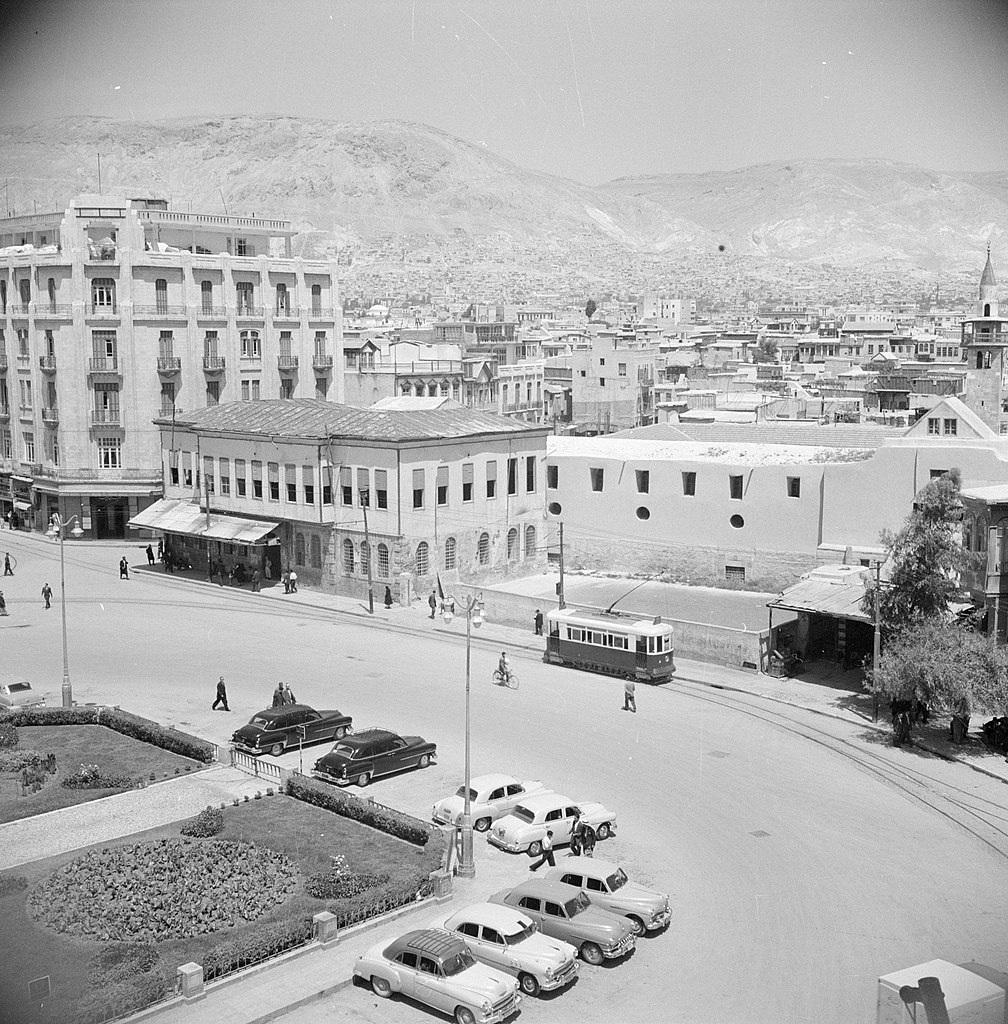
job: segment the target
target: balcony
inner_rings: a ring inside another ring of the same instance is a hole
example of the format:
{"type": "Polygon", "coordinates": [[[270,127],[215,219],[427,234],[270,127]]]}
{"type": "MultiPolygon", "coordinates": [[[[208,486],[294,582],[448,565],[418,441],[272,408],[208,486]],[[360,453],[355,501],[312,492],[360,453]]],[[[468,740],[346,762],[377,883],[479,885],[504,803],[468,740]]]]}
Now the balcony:
{"type": "Polygon", "coordinates": [[[210,306],[204,305],[197,309],[196,314],[197,321],[226,321],[228,316],[226,307],[210,306]]]}
{"type": "Polygon", "coordinates": [[[0,373],[5,373],[8,368],[8,360],[6,354],[0,351],[0,373]]]}
{"type": "Polygon", "coordinates": [[[32,405],[21,404],[19,407],[19,418],[24,421],[30,421],[34,420],[34,410],[32,405]]]}
{"type": "Polygon", "coordinates": [[[107,304],[98,304],[92,303],[85,306],[86,317],[93,319],[118,319],[120,315],[119,310],[117,305],[113,303],[107,304]]]}
{"type": "Polygon", "coordinates": [[[273,313],[273,321],[288,321],[299,322],[300,318],[300,311],[296,308],[292,309],[284,307],[276,309],[273,313]]]}
{"type": "Polygon", "coordinates": [[[313,307],[307,311],[308,321],[318,321],[320,320],[331,321],[335,320],[335,309],[332,307],[313,307]]]}
{"type": "Polygon", "coordinates": [[[122,424],[121,409],[95,409],[90,411],[89,417],[91,428],[121,428],[122,424]]]}
{"type": "Polygon", "coordinates": [[[101,378],[122,379],[122,373],[118,365],[118,361],[116,357],[97,357],[89,360],[88,367],[88,376],[95,378],[101,378]]]}
{"type": "Polygon", "coordinates": [[[56,370],[56,359],[55,355],[44,355],[39,357],[39,366],[42,371],[48,373],[54,373],[56,370]]]}
{"type": "Polygon", "coordinates": [[[216,374],[223,373],[225,369],[225,357],[214,355],[208,355],[203,357],[203,368],[206,374],[216,374]]]}
{"type": "Polygon", "coordinates": [[[11,303],[11,316],[16,319],[26,319],[29,315],[29,303],[11,303]]]}
{"type": "Polygon", "coordinates": [[[236,310],[236,319],[241,320],[252,320],[263,321],[265,318],[265,311],[263,306],[239,305],[236,310]]]}
{"type": "Polygon", "coordinates": [[[53,425],[58,424],[59,420],[58,408],[54,406],[42,408],[42,422],[53,425]]]}
{"type": "Polygon", "coordinates": [[[281,373],[288,373],[297,372],[299,361],[298,355],[282,354],[278,357],[278,368],[281,373]]]}
{"type": "Polygon", "coordinates": [[[0,407],[0,421],[9,421],[10,417],[10,407],[5,405],[0,407]]]}
{"type": "Polygon", "coordinates": [[[333,357],[330,355],[320,354],[316,353],[313,357],[313,370],[323,372],[331,372],[333,367],[333,357]]]}
{"type": "Polygon", "coordinates": [[[159,418],[172,419],[182,414],[183,410],[181,406],[177,405],[163,405],[160,407],[159,418]]]}
{"type": "Polygon", "coordinates": [[[28,352],[18,352],[16,355],[16,362],[18,369],[30,369],[31,357],[28,352]]]}
{"type": "Polygon", "coordinates": [[[181,372],[181,358],[174,356],[160,356],[157,360],[157,370],[160,375],[172,375],[181,372]]]}
{"type": "Polygon", "coordinates": [[[153,306],[145,305],[134,305],[133,314],[134,319],[169,319],[182,320],[187,319],[188,314],[185,306],[159,303],[153,306]]]}
{"type": "Polygon", "coordinates": [[[59,304],[47,303],[45,304],[36,304],[35,311],[35,320],[72,320],[72,306],[68,304],[59,304]]]}

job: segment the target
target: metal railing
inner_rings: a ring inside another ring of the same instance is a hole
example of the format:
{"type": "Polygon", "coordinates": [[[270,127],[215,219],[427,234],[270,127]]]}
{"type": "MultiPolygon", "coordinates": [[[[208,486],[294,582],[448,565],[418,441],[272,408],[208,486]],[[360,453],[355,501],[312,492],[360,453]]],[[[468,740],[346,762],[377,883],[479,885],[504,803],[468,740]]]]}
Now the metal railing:
{"type": "Polygon", "coordinates": [[[29,315],[30,303],[11,303],[11,315],[16,318],[27,318],[29,315]]]}
{"type": "Polygon", "coordinates": [[[35,307],[35,319],[72,319],[72,305],[48,303],[42,304],[37,303],[35,307]]]}
{"type": "Polygon", "coordinates": [[[55,355],[44,355],[39,357],[39,365],[41,370],[46,371],[56,371],[56,359],[55,355]]]}
{"type": "Polygon", "coordinates": [[[225,369],[225,357],[214,355],[208,355],[203,357],[203,367],[206,372],[223,372],[225,369]]]}
{"type": "Polygon", "coordinates": [[[244,305],[239,305],[236,310],[236,319],[253,319],[262,320],[266,317],[264,307],[260,306],[244,305]]]}
{"type": "Polygon", "coordinates": [[[89,419],[92,426],[121,426],[122,422],[121,410],[117,409],[94,409],[90,411],[89,419]]]}
{"type": "Polygon", "coordinates": [[[201,319],[220,320],[226,320],[228,315],[227,307],[221,306],[199,306],[196,311],[196,316],[197,320],[201,319]]]}
{"type": "Polygon", "coordinates": [[[335,319],[335,307],[312,307],[307,310],[307,316],[309,320],[331,320],[335,319]]]}
{"type": "Polygon", "coordinates": [[[150,481],[161,484],[161,469],[153,467],[149,469],[127,468],[105,469],[63,469],[50,465],[44,465],[36,468],[33,472],[34,476],[55,480],[78,481],[109,480],[150,481]]]}
{"type": "Polygon", "coordinates": [[[299,359],[298,355],[280,355],[278,358],[278,369],[281,371],[293,371],[298,369],[299,359]]]}
{"type": "Polygon", "coordinates": [[[333,366],[333,359],[332,355],[316,354],[313,357],[313,368],[317,370],[331,370],[333,366]]]}
{"type": "Polygon", "coordinates": [[[171,305],[159,303],[153,306],[147,305],[133,305],[133,318],[158,318],[162,317],[177,318],[187,318],[187,308],[182,305],[171,305]]]}
{"type": "Polygon", "coordinates": [[[58,423],[59,417],[58,408],[54,406],[48,406],[42,408],[42,421],[50,423],[58,423]]]}
{"type": "Polygon", "coordinates": [[[117,304],[113,303],[109,304],[98,304],[92,303],[86,306],[86,315],[90,317],[119,317],[120,313],[117,304]]]}
{"type": "Polygon", "coordinates": [[[121,371],[118,365],[117,357],[94,357],[89,360],[88,365],[88,370],[89,374],[112,374],[117,376],[121,376],[121,371]]]}
{"type": "Polygon", "coordinates": [[[284,320],[300,320],[300,311],[298,307],[281,307],[275,309],[272,314],[273,319],[284,320]]]}
{"type": "Polygon", "coordinates": [[[0,353],[0,372],[6,371],[8,367],[8,359],[5,353],[0,353]]]}
{"type": "Polygon", "coordinates": [[[181,358],[174,356],[159,356],[157,360],[157,368],[159,372],[166,373],[172,373],[179,372],[181,368],[181,358]]]}
{"type": "Polygon", "coordinates": [[[231,746],[230,751],[230,761],[232,766],[255,776],[275,780],[281,784],[285,783],[287,775],[291,772],[272,762],[262,761],[258,758],[238,750],[231,746]]]}

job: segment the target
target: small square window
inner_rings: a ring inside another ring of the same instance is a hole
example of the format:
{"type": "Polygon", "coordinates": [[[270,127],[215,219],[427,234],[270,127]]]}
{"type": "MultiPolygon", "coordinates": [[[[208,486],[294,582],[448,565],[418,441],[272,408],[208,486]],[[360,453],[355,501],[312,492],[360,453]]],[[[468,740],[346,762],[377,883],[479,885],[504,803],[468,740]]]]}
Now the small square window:
{"type": "Polygon", "coordinates": [[[696,492],[696,472],[691,471],[682,473],[683,494],[686,496],[694,496],[696,492]]]}
{"type": "Polygon", "coordinates": [[[928,418],[927,422],[928,432],[929,435],[936,435],[940,434],[940,420],[937,418],[928,418]]]}
{"type": "Polygon", "coordinates": [[[725,570],[725,579],[732,582],[745,582],[746,574],[744,566],[732,565],[726,565],[725,570]]]}
{"type": "Polygon", "coordinates": [[[787,477],[787,493],[790,498],[800,498],[800,477],[787,477]]]}
{"type": "Polygon", "coordinates": [[[954,418],[946,418],[943,422],[944,434],[946,435],[953,436],[957,435],[957,420],[954,418]]]}
{"type": "Polygon", "coordinates": [[[604,468],[590,468],[591,489],[595,492],[602,492],[604,485],[604,468]]]}

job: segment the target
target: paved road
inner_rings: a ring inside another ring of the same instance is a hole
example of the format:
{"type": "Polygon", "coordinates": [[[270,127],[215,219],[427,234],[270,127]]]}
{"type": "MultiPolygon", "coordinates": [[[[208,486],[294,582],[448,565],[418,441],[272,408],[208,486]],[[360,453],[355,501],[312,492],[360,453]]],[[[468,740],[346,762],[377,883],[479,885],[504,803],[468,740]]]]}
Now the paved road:
{"type": "MultiPolygon", "coordinates": [[[[521,690],[505,691],[488,684],[496,652],[480,643],[473,655],[473,773],[499,769],[542,780],[576,798],[601,800],[619,813],[620,833],[610,847],[634,874],[672,893],[675,920],[667,935],[645,943],[626,965],[586,972],[576,991],[552,1002],[526,1001],[523,1021],[644,1020],[746,1022],[860,1021],[873,1019],[876,976],[935,957],[1003,966],[1008,945],[1008,791],[1003,784],[963,768],[878,744],[875,732],[746,697],[716,693],[681,682],[662,689],[639,688],[639,715],[621,712],[620,682],[520,658],[521,690]]],[[[420,813],[462,778],[464,646],[433,631],[421,612],[401,611],[407,634],[293,608],[275,600],[154,578],[117,581],[114,551],[77,548],[70,568],[72,669],[77,700],[111,700],[220,740],[267,700],[277,678],[287,678],[303,701],[347,710],[359,727],[375,723],[422,734],[439,742],[439,765],[372,786],[374,798],[420,813]],[[209,711],[218,673],[226,673],[234,715],[209,711]]],[[[57,610],[44,613],[36,596],[46,574],[54,581],[53,550],[29,544],[17,552],[20,575],[4,587],[15,613],[0,623],[7,672],[41,682],[58,701],[61,666],[57,610]]],[[[347,988],[332,1004],[350,1020],[417,1020],[417,1010],[403,1003],[379,1005],[368,991],[347,988]]],[[[316,1006],[289,1021],[323,1019],[316,1006]]],[[[500,874],[486,859],[488,881],[500,874]]],[[[491,857],[480,839],[478,857],[491,857]]]]}

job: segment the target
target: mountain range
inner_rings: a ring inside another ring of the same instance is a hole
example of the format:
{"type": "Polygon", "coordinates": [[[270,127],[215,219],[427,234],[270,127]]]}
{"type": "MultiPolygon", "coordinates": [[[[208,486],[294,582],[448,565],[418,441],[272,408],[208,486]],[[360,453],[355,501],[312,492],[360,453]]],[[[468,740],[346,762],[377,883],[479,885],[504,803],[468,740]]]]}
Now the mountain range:
{"type": "Polygon", "coordinates": [[[864,270],[906,265],[930,272],[966,272],[981,266],[984,244],[1004,247],[1008,227],[1008,172],[937,172],[898,162],[858,158],[779,161],[727,171],[626,177],[594,186],[522,168],[485,148],[425,125],[396,121],[353,123],[275,116],[189,118],[144,122],[72,117],[26,126],[0,128],[0,175],[6,179],[9,206],[18,210],[62,208],[74,193],[97,190],[97,156],[100,152],[104,192],[170,198],[174,206],[287,217],[299,232],[298,250],[308,255],[391,237],[479,238],[501,233],[520,244],[583,242],[679,257],[722,250],[738,256],[864,270]]]}

